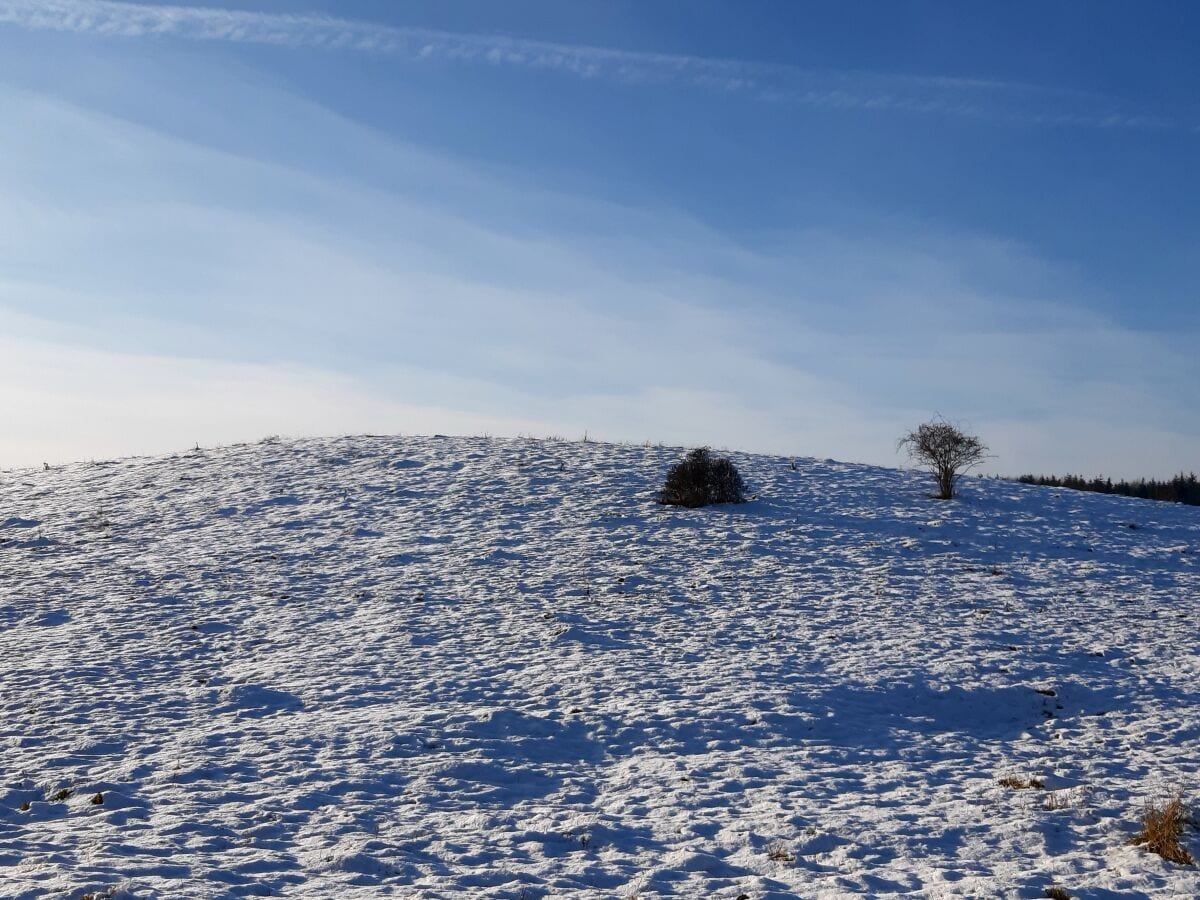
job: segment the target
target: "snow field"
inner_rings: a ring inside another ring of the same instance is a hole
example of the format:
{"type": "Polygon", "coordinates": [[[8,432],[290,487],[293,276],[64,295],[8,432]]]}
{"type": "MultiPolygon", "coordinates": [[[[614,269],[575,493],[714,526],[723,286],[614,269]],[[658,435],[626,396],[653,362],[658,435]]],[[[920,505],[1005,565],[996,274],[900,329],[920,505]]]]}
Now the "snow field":
{"type": "Polygon", "coordinates": [[[1080,898],[1200,896],[1198,874],[1129,845],[1143,801],[1177,791],[1194,797],[1200,752],[1198,598],[1200,583],[1200,509],[970,478],[956,503],[931,501],[926,476],[865,466],[731,454],[758,499],[741,506],[686,510],[658,507],[652,497],[679,449],[533,440],[359,437],[257,444],[0,476],[0,896],[73,898],[110,888],[129,897],[742,897],[1039,897],[1053,884],[1080,898]],[[1045,787],[1014,790],[999,779],[1039,780],[1045,787]]]}

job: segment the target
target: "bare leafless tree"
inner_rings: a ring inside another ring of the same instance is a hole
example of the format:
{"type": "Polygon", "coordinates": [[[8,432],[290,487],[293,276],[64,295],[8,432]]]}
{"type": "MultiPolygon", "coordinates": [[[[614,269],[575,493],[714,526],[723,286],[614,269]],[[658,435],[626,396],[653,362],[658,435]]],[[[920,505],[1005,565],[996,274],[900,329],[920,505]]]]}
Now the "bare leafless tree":
{"type": "Polygon", "coordinates": [[[966,434],[954,424],[936,416],[901,438],[898,443],[898,449],[906,451],[911,458],[931,471],[937,480],[939,499],[948,500],[954,497],[956,484],[963,474],[987,458],[987,448],[978,437],[966,434]]]}

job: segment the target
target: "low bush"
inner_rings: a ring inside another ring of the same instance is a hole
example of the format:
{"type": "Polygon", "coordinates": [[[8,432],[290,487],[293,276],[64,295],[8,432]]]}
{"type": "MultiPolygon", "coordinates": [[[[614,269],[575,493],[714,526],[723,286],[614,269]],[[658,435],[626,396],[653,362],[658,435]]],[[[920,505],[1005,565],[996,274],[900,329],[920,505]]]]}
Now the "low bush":
{"type": "Polygon", "coordinates": [[[708,448],[698,448],[690,451],[683,460],[672,466],[657,500],[661,504],[696,508],[713,504],[746,502],[745,483],[733,463],[727,458],[714,457],[708,448]]]}

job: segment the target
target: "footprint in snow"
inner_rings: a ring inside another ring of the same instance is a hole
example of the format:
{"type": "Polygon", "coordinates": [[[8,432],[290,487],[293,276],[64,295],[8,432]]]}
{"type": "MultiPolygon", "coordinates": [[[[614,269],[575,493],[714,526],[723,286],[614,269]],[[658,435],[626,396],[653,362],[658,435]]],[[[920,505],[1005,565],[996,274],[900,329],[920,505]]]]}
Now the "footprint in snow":
{"type": "Polygon", "coordinates": [[[234,629],[232,625],[222,622],[211,621],[207,622],[194,623],[190,626],[190,630],[202,634],[222,634],[232,632],[234,629]]]}
{"type": "Polygon", "coordinates": [[[61,625],[71,621],[71,615],[65,610],[53,610],[27,620],[22,624],[37,627],[51,627],[61,625]]]}
{"type": "Polygon", "coordinates": [[[237,684],[222,688],[218,693],[219,701],[216,712],[233,712],[244,717],[261,717],[283,712],[293,712],[302,708],[303,704],[299,697],[288,692],[268,688],[255,684],[237,684]]]}

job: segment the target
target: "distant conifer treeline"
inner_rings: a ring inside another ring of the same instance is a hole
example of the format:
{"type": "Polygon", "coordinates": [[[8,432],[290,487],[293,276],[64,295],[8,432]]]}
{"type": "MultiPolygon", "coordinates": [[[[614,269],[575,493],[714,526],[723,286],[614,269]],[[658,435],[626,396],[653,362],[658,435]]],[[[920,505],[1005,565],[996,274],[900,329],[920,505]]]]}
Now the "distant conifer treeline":
{"type": "Polygon", "coordinates": [[[1122,480],[1114,483],[1110,478],[1098,477],[1089,479],[1074,475],[1056,476],[1045,476],[1023,475],[1017,479],[1020,483],[1070,488],[1071,489],[1187,504],[1200,506],[1200,481],[1194,473],[1186,475],[1181,473],[1172,479],[1164,481],[1142,479],[1134,481],[1122,480]]]}

